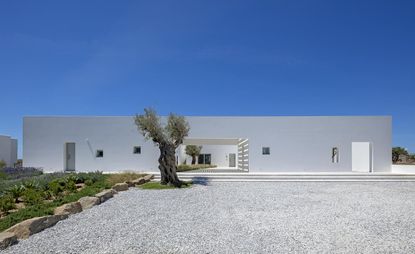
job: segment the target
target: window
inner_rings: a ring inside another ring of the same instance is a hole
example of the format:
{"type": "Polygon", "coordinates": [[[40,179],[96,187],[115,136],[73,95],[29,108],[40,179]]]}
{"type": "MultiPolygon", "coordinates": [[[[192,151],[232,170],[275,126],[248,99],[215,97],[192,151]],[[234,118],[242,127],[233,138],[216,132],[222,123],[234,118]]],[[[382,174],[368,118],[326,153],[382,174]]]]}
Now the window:
{"type": "Polygon", "coordinates": [[[141,146],[134,146],[133,151],[134,154],[141,154],[141,146]]]}
{"type": "Polygon", "coordinates": [[[333,147],[332,150],[332,163],[338,163],[339,161],[339,151],[337,147],[333,147]]]}
{"type": "Polygon", "coordinates": [[[96,157],[98,158],[102,158],[104,154],[103,151],[104,150],[97,150],[96,153],[96,157]]]}
{"type": "Polygon", "coordinates": [[[262,154],[265,155],[270,155],[270,147],[262,147],[262,154]]]}
{"type": "Polygon", "coordinates": [[[206,164],[210,165],[211,163],[211,154],[200,154],[198,157],[198,164],[206,164]]]}

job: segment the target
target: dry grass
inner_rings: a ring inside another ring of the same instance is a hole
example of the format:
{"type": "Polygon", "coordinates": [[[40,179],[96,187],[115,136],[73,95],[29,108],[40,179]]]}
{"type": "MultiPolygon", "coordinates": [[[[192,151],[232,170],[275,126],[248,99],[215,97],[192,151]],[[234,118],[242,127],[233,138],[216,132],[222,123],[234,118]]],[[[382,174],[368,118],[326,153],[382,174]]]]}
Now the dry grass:
{"type": "Polygon", "coordinates": [[[124,173],[120,173],[108,174],[108,176],[106,180],[111,186],[116,184],[117,183],[122,183],[127,181],[131,181],[139,178],[146,175],[147,174],[143,174],[131,172],[122,172],[124,173]]]}

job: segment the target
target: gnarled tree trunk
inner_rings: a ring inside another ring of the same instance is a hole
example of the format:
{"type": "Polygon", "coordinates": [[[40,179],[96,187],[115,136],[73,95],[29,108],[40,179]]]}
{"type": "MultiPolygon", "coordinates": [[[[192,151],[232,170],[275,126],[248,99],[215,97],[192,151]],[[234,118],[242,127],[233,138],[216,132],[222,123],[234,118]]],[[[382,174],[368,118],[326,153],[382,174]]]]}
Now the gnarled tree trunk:
{"type": "Polygon", "coordinates": [[[174,145],[170,144],[160,144],[159,147],[160,151],[160,155],[158,160],[159,162],[159,167],[161,175],[161,184],[165,185],[167,184],[171,184],[175,186],[176,187],[181,187],[184,183],[181,181],[179,179],[176,172],[177,168],[176,163],[175,149],[174,145]]]}

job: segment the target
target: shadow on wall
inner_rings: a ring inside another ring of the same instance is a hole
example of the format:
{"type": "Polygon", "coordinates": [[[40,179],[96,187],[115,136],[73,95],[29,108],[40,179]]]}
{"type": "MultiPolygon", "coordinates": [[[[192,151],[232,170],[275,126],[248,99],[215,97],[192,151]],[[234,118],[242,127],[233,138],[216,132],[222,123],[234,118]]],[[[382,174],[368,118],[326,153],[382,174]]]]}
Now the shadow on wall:
{"type": "Polygon", "coordinates": [[[194,184],[206,186],[209,185],[209,181],[208,178],[204,177],[193,177],[192,179],[192,183],[194,184]]]}

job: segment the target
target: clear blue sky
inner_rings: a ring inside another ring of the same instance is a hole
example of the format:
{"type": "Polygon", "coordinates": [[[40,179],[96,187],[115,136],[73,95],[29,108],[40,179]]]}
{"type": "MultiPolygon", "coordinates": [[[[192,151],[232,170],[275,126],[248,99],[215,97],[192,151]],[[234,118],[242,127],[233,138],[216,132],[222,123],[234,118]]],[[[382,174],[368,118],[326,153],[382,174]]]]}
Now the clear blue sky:
{"type": "Polygon", "coordinates": [[[1,90],[0,133],[22,138],[22,117],[26,115],[131,115],[141,111],[147,106],[152,106],[162,114],[173,112],[185,115],[393,115],[393,143],[415,151],[415,1],[276,1],[73,1],[0,1],[0,86],[1,90]]]}

